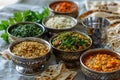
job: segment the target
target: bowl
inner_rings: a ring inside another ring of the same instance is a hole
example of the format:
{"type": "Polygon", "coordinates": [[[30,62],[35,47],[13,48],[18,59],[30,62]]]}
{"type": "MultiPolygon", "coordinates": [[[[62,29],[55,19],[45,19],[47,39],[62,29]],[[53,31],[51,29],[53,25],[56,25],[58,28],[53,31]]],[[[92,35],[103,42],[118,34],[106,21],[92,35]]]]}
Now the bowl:
{"type": "Polygon", "coordinates": [[[51,2],[48,7],[51,12],[53,12],[56,16],[56,14],[59,15],[64,15],[73,16],[71,17],[77,18],[79,13],[78,8],[78,6],[75,2],[71,1],[53,1],[55,2],[51,2]]]}
{"type": "Polygon", "coordinates": [[[20,73],[22,74],[29,75],[33,75],[38,73],[42,71],[46,68],[46,64],[47,64],[50,57],[51,45],[45,40],[38,38],[31,37],[27,38],[21,39],[15,41],[11,43],[8,49],[9,53],[9,54],[11,57],[11,59],[15,65],[16,70],[20,73]]]}
{"type": "Polygon", "coordinates": [[[52,52],[56,57],[58,60],[62,60],[66,65],[68,68],[75,68],[79,67],[80,63],[79,62],[80,55],[85,51],[89,49],[91,47],[92,41],[90,37],[84,33],[75,31],[64,31],[66,32],[62,32],[57,34],[50,38],[50,43],[52,47],[52,52]]]}
{"type": "Polygon", "coordinates": [[[19,22],[21,23],[16,23],[8,27],[7,32],[9,36],[9,41],[12,42],[15,40],[17,40],[27,37],[43,37],[45,30],[45,28],[40,24],[32,22],[19,22]]]}
{"type": "Polygon", "coordinates": [[[89,79],[94,80],[118,80],[120,77],[120,54],[111,50],[100,48],[96,48],[98,49],[92,49],[85,52],[81,55],[80,59],[81,69],[82,71],[89,79]]]}
{"type": "Polygon", "coordinates": [[[48,32],[56,33],[64,31],[68,31],[71,30],[76,27],[77,23],[77,20],[74,18],[69,16],[63,15],[54,15],[56,16],[51,16],[43,19],[42,24],[46,29],[47,31],[48,29],[48,32]]]}

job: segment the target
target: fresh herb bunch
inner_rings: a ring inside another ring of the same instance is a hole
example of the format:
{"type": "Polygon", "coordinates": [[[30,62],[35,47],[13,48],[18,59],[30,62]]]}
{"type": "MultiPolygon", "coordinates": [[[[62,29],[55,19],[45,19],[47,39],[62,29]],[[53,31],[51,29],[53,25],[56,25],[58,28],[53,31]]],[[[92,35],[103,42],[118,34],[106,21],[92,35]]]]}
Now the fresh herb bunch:
{"type": "Polygon", "coordinates": [[[20,38],[29,37],[33,37],[40,34],[41,32],[42,34],[42,30],[34,24],[21,24],[17,26],[17,28],[12,29],[11,32],[12,35],[20,38]]]}
{"type": "Polygon", "coordinates": [[[1,37],[2,38],[4,38],[2,39],[9,43],[7,31],[8,26],[9,26],[15,23],[20,22],[30,21],[33,22],[41,23],[43,18],[50,16],[49,15],[49,9],[48,8],[44,8],[44,9],[41,13],[37,11],[27,10],[22,11],[24,12],[16,12],[12,15],[14,16],[12,17],[7,20],[2,20],[0,24],[0,30],[4,30],[6,32],[2,34],[1,37]]]}

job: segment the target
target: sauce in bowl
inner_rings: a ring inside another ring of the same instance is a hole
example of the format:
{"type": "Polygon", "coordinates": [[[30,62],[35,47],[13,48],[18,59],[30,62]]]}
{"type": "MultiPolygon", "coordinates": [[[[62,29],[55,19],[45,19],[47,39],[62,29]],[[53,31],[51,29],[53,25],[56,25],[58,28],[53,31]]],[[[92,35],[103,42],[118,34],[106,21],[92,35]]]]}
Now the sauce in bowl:
{"type": "Polygon", "coordinates": [[[84,64],[91,69],[96,71],[105,72],[110,72],[114,70],[120,69],[120,59],[115,56],[108,54],[100,52],[90,55],[87,55],[85,59],[84,60],[84,64]]]}
{"type": "Polygon", "coordinates": [[[75,18],[77,18],[79,14],[79,9],[78,4],[73,1],[69,1],[65,0],[67,1],[55,1],[50,3],[49,6],[49,10],[56,15],[67,15],[71,16],[75,18]]]}
{"type": "Polygon", "coordinates": [[[53,2],[55,3],[50,4],[50,8],[56,12],[65,13],[70,13],[78,9],[77,5],[73,2],[69,1],[56,1],[58,2],[53,2]]]}

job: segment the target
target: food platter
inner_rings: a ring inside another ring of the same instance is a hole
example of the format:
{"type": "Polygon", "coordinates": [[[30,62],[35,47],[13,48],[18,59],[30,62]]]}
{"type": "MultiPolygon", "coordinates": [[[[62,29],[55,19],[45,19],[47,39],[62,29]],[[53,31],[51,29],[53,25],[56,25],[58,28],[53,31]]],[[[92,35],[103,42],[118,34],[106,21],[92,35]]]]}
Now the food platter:
{"type": "MultiPolygon", "coordinates": [[[[77,74],[76,76],[74,75],[75,76],[73,80],[75,80],[91,80],[86,78],[86,79],[85,78],[85,77],[80,68],[78,69],[70,69],[72,70],[78,73],[77,74]]],[[[86,17],[82,17],[82,19],[81,18],[82,15],[80,13],[78,19],[79,22],[74,29],[71,30],[76,31],[85,32],[85,27],[82,26],[81,21],[83,19],[86,17]]],[[[47,65],[51,65],[53,66],[57,64],[57,62],[56,58],[52,53],[50,60],[49,60],[47,65]]],[[[35,79],[32,79],[37,77],[39,78],[39,76],[40,75],[31,76],[33,77],[33,78],[29,77],[29,75],[27,79],[33,80],[35,79]],[[31,79],[30,79],[30,78],[31,78],[31,79]]],[[[48,37],[44,37],[45,39],[49,41],[50,38],[48,37]]],[[[58,62],[61,63],[57,65],[59,65],[64,62],[60,61],[58,62]]],[[[106,12],[107,11],[101,10],[102,12],[106,12]]],[[[93,10],[89,11],[92,12],[94,12],[94,10],[93,10]]],[[[95,11],[99,12],[99,10],[95,10],[95,11]]],[[[110,13],[111,15],[111,12],[108,12],[108,15],[110,13]]],[[[23,75],[21,76],[25,77],[27,76],[23,75]]],[[[81,10],[82,6],[81,8],[80,6],[80,12],[81,10]]],[[[89,13],[88,11],[88,13],[86,13],[87,15],[89,13]]],[[[110,19],[112,18],[110,17],[109,17],[110,19]]],[[[84,16],[85,13],[83,14],[84,16]]],[[[112,13],[115,14],[117,13],[112,13]]],[[[80,5],[82,5],[81,3],[80,5]]],[[[108,16],[107,15],[107,17],[108,17],[108,16]]],[[[115,18],[116,18],[116,17],[115,16],[115,18]]],[[[119,22],[119,21],[118,20],[118,22],[119,22]]],[[[111,25],[112,25],[112,24],[111,23],[111,25]]],[[[56,33],[55,32],[55,34],[56,34],[56,33]]],[[[47,35],[47,34],[46,33],[46,35],[47,35]]],[[[52,35],[53,35],[53,34],[52,33],[52,35]]],[[[49,66],[47,66],[47,67],[48,67],[49,66]]],[[[67,72],[67,71],[66,70],[66,72],[67,72]]],[[[17,74],[18,74],[18,73],[17,72],[17,74]]],[[[75,72],[75,74],[76,74],[76,73],[75,72]]],[[[1,78],[0,77],[0,79],[1,79],[1,78]]],[[[38,80],[39,80],[39,79],[38,79],[38,80]]]]}

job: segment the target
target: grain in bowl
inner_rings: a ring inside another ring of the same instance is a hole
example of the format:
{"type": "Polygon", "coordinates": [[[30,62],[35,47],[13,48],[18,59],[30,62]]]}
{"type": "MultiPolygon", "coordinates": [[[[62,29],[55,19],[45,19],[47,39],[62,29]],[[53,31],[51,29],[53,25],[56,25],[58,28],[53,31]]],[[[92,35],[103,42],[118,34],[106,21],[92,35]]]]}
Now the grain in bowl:
{"type": "Polygon", "coordinates": [[[48,48],[43,44],[38,42],[30,41],[25,41],[21,42],[17,44],[14,46],[13,46],[12,50],[11,50],[14,55],[24,58],[34,58],[42,56],[46,54],[47,54],[48,50],[48,48]]]}
{"type": "Polygon", "coordinates": [[[75,21],[72,19],[68,17],[64,16],[58,16],[60,15],[49,18],[45,23],[45,26],[49,28],[58,29],[64,29],[71,28],[76,25],[75,21]]]}
{"type": "Polygon", "coordinates": [[[31,75],[36,74],[42,71],[42,69],[43,71],[45,67],[48,62],[48,61],[50,58],[51,45],[45,40],[38,38],[30,37],[26,37],[28,38],[24,38],[22,39],[16,40],[10,44],[9,49],[8,47],[9,54],[11,57],[11,59],[13,62],[17,71],[20,73],[28,75],[31,75]]]}

